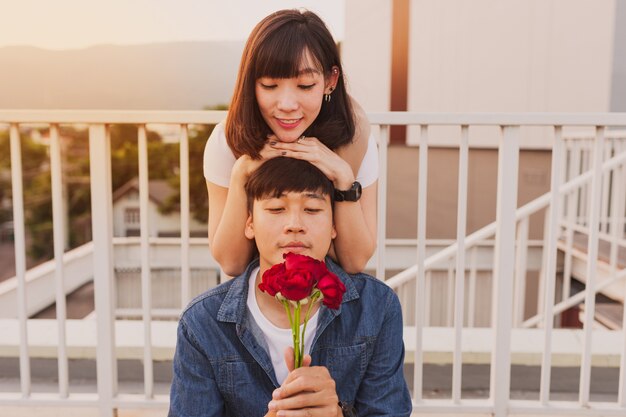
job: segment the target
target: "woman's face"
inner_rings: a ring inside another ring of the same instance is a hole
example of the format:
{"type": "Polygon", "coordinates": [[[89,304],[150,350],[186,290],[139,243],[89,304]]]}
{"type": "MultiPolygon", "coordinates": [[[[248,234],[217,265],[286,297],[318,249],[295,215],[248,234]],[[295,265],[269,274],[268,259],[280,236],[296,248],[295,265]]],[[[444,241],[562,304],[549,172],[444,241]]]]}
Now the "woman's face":
{"type": "Polygon", "coordinates": [[[289,78],[280,78],[262,77],[256,80],[255,92],[260,111],[265,121],[280,141],[285,142],[293,142],[303,135],[304,131],[314,122],[320,111],[324,93],[328,92],[331,85],[330,81],[325,79],[323,73],[309,62],[315,62],[306,54],[297,77],[289,78]]]}

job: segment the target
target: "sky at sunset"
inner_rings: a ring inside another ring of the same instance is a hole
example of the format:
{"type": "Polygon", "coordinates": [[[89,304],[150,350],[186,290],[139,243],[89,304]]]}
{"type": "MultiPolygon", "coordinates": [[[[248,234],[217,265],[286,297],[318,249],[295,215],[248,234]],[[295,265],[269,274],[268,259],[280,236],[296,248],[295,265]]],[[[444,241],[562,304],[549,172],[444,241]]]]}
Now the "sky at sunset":
{"type": "Polygon", "coordinates": [[[159,42],[221,40],[244,40],[252,28],[260,19],[273,11],[285,8],[303,7],[317,12],[328,25],[336,40],[343,39],[344,0],[175,0],[60,0],[48,1],[26,0],[0,0],[0,14],[3,18],[0,34],[0,47],[12,45],[30,45],[48,49],[67,49],[82,48],[97,44],[137,44],[159,42]]]}

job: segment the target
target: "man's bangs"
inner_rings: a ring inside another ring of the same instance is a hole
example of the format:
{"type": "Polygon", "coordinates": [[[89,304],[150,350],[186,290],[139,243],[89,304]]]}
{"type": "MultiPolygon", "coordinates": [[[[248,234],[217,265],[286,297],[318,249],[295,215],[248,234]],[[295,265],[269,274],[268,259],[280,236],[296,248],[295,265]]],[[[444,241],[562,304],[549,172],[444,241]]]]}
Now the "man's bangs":
{"type": "Polygon", "coordinates": [[[313,50],[304,37],[297,34],[293,34],[285,36],[276,36],[272,39],[268,39],[258,50],[254,67],[254,79],[265,77],[282,79],[298,77],[303,69],[307,69],[317,71],[321,74],[323,73],[323,67],[317,58],[313,54],[313,50]]]}
{"type": "Polygon", "coordinates": [[[280,198],[286,194],[291,193],[307,193],[314,194],[322,196],[326,195],[330,196],[328,188],[321,184],[315,189],[314,184],[308,183],[310,184],[293,184],[283,184],[282,183],[283,187],[273,187],[270,191],[269,189],[266,195],[262,195],[260,199],[276,198],[280,198]]]}
{"type": "Polygon", "coordinates": [[[257,170],[252,173],[245,186],[246,194],[249,200],[249,208],[251,208],[251,201],[273,198],[279,198],[285,194],[292,192],[299,193],[308,193],[329,196],[332,203],[334,189],[331,181],[317,168],[307,161],[299,160],[286,157],[277,157],[269,160],[262,164],[257,170]]]}

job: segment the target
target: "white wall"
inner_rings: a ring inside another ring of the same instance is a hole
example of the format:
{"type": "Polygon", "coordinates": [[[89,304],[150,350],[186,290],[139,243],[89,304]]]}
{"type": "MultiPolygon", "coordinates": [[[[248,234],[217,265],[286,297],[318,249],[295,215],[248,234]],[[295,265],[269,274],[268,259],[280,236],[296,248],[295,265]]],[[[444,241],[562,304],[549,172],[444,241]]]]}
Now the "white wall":
{"type": "Polygon", "coordinates": [[[345,0],[346,20],[344,39],[341,46],[342,59],[350,93],[366,111],[388,111],[390,107],[391,45],[392,1],[370,0],[345,0]]]}

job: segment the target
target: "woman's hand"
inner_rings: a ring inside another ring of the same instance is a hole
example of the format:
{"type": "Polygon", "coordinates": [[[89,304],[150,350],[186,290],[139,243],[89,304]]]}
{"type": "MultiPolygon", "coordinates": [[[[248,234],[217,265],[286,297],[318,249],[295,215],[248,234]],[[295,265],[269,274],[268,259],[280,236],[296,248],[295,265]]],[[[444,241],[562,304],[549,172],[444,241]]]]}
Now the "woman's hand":
{"type": "Polygon", "coordinates": [[[259,159],[254,159],[246,154],[239,157],[234,164],[231,176],[244,183],[255,170],[267,160],[281,155],[280,151],[270,145],[269,140],[268,140],[260,152],[261,158],[259,159]]]}
{"type": "Polygon", "coordinates": [[[269,146],[277,153],[269,153],[272,157],[279,156],[285,156],[308,161],[322,171],[333,183],[335,188],[343,190],[349,189],[352,184],[355,180],[355,176],[349,164],[336,153],[326,146],[315,137],[303,137],[294,142],[279,142],[274,135],[269,137],[269,146]]]}

